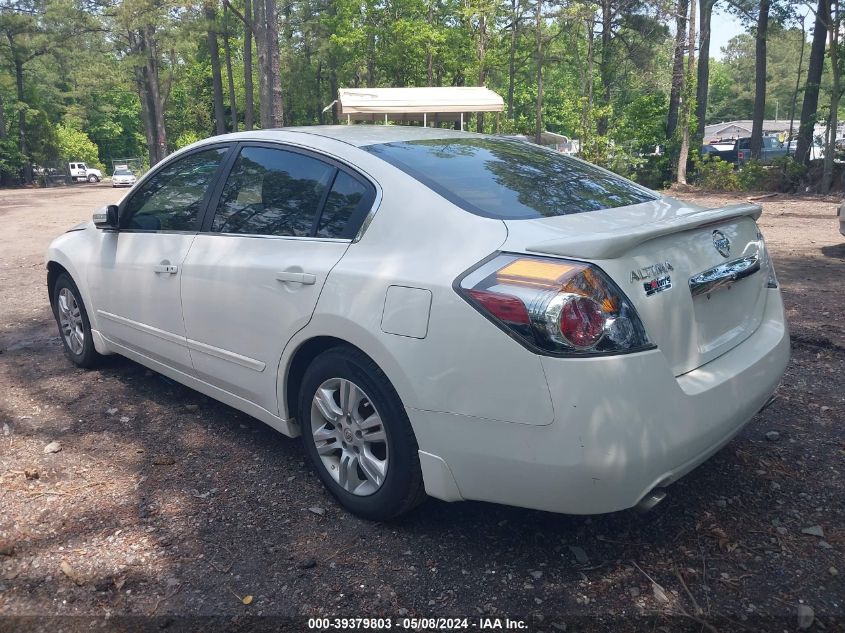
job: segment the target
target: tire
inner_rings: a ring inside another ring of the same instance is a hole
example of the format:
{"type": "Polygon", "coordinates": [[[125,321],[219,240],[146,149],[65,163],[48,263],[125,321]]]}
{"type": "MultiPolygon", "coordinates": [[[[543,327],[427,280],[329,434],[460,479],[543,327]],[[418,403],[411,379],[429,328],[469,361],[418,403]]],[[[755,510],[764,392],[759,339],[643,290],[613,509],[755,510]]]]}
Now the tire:
{"type": "Polygon", "coordinates": [[[98,176],[92,174],[86,178],[89,183],[95,183],[99,182],[99,179],[96,177],[98,176]]]}
{"type": "Polygon", "coordinates": [[[361,351],[347,347],[334,347],[314,358],[304,374],[298,400],[298,411],[305,451],[323,483],[344,508],[363,518],[376,521],[385,521],[406,513],[421,503],[425,498],[417,444],[408,417],[396,391],[381,369],[361,351]],[[346,401],[358,403],[343,412],[341,391],[354,393],[349,384],[358,390],[360,399],[346,395],[346,401]],[[372,426],[377,417],[381,424],[372,426]]]}
{"type": "Polygon", "coordinates": [[[79,367],[88,368],[95,367],[103,357],[95,349],[88,316],[78,288],[68,274],[62,272],[57,279],[52,293],[52,307],[66,355],[79,367]]]}

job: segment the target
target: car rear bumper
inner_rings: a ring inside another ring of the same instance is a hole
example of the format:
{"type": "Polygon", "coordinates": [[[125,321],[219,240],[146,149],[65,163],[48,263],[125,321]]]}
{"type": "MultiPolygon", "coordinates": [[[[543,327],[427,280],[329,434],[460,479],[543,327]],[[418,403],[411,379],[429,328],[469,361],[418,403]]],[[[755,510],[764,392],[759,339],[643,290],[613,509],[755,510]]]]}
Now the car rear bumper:
{"type": "Polygon", "coordinates": [[[731,350],[703,366],[676,378],[659,350],[629,355],[573,360],[542,357],[555,412],[555,422],[545,426],[505,423],[481,418],[408,409],[421,452],[427,492],[445,500],[472,499],[571,514],[594,514],[616,511],[637,505],[650,491],[676,481],[723,447],[767,402],[777,386],[789,360],[789,336],[779,290],[770,290],[763,322],[753,335],[731,350]]]}

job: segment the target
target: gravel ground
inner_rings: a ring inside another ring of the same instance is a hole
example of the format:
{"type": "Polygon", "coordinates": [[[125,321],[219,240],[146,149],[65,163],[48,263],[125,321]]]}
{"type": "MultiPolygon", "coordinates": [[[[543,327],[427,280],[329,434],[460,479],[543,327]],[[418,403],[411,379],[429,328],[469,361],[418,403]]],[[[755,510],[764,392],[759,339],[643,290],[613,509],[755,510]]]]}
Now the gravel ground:
{"type": "MultiPolygon", "coordinates": [[[[429,501],[409,516],[389,524],[369,524],[340,511],[305,464],[301,446],[252,419],[127,360],[112,357],[99,371],[79,371],[63,355],[46,296],[43,254],[51,238],[120,195],[106,185],[81,185],[67,189],[0,191],[0,539],[0,630],[178,629],[307,630],[307,617],[392,617],[396,629],[404,617],[468,617],[468,629],[481,629],[489,617],[519,619],[528,630],[790,631],[804,625],[819,631],[845,631],[845,321],[845,239],[838,234],[833,198],[781,196],[763,199],[762,227],[775,258],[793,332],[793,357],[776,401],[719,454],[669,489],[668,499],[649,515],[626,512],[594,517],[571,517],[485,504],[429,501]],[[51,441],[60,443],[60,452],[44,453],[51,441]]],[[[732,201],[729,196],[682,195],[714,206],[732,201]]]]}

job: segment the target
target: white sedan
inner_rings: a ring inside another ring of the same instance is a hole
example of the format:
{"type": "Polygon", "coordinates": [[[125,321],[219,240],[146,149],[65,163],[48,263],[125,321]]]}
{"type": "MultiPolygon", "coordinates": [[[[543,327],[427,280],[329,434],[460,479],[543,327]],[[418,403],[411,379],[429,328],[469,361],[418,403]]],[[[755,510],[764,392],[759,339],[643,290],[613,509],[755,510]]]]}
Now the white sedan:
{"type": "Polygon", "coordinates": [[[839,222],[839,229],[841,234],[845,237],[845,201],[837,208],[837,218],[839,222]]]}
{"type": "Polygon", "coordinates": [[[427,495],[449,501],[474,499],[565,513],[588,514],[651,506],[665,496],[664,488],[717,452],[769,401],[789,361],[789,336],[777,280],[756,222],[761,207],[747,204],[707,210],[661,195],[587,163],[520,141],[439,129],[364,125],[255,131],[215,137],[185,148],[151,169],[119,204],[102,208],[91,221],[55,239],[47,254],[49,296],[67,354],[79,366],[92,367],[105,353],[123,355],[257,418],[289,436],[302,435],[305,451],[325,485],[344,507],[366,518],[387,519],[412,509],[427,495]]]}
{"type": "Polygon", "coordinates": [[[112,179],[112,187],[118,187],[122,186],[131,187],[136,183],[136,177],[129,169],[116,169],[113,174],[112,179]]]}

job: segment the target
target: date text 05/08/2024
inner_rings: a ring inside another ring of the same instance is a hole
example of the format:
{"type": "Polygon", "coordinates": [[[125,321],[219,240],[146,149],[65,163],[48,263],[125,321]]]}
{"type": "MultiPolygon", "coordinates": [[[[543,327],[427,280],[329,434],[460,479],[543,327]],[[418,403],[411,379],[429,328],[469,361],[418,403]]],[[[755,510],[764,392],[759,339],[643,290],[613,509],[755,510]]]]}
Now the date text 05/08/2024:
{"type": "Polygon", "coordinates": [[[396,619],[388,618],[309,618],[308,623],[308,629],[320,631],[337,630],[389,630],[394,628],[402,630],[527,630],[528,626],[525,621],[517,619],[484,617],[480,618],[465,618],[405,617],[396,619]]]}

